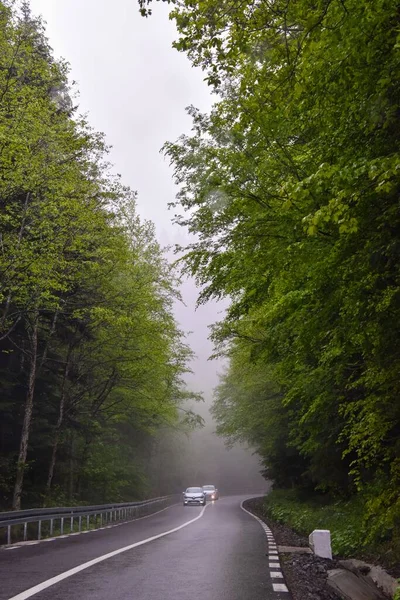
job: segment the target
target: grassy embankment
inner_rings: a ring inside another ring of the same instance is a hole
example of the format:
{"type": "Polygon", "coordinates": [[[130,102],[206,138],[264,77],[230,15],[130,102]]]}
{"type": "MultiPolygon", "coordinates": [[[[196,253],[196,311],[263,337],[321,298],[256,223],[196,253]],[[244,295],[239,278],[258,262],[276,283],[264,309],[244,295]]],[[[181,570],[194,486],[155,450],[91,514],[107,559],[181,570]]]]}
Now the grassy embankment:
{"type": "Polygon", "coordinates": [[[395,528],[371,535],[371,522],[365,517],[366,511],[366,504],[365,499],[358,497],[348,500],[330,500],[323,496],[309,496],[294,490],[273,490],[264,501],[263,509],[266,517],[289,526],[299,534],[307,536],[315,529],[329,529],[331,533],[332,550],[336,556],[362,559],[391,568],[399,568],[400,562],[400,527],[395,528]]]}

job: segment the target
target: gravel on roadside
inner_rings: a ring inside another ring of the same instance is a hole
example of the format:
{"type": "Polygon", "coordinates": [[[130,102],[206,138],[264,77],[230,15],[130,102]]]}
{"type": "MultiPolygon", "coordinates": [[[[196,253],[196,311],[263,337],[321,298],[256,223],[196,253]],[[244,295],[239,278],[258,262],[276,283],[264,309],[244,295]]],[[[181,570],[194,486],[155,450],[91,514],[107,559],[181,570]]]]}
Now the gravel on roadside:
{"type": "MultiPolygon", "coordinates": [[[[327,571],[340,567],[337,561],[319,558],[313,554],[303,553],[286,553],[280,555],[281,564],[284,577],[294,600],[338,600],[336,593],[327,586],[327,571]]],[[[254,498],[244,502],[244,508],[262,519],[270,528],[278,546],[308,546],[308,539],[299,535],[287,526],[267,519],[262,509],[264,498],[254,498]]]]}

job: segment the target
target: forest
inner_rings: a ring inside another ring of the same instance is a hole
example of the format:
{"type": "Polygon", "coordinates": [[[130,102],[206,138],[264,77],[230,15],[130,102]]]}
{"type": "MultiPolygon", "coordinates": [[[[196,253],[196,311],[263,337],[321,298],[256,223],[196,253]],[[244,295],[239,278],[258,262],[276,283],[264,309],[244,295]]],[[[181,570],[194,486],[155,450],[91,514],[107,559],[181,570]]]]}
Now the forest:
{"type": "MultiPolygon", "coordinates": [[[[400,544],[400,416],[399,387],[400,347],[400,159],[400,43],[398,3],[391,0],[170,0],[170,17],[178,27],[175,47],[202,71],[216,101],[208,115],[191,105],[192,133],[166,143],[163,149],[172,166],[179,191],[173,207],[176,222],[188,229],[194,242],[178,250],[184,274],[194,277],[200,289],[199,303],[225,298],[231,302],[224,318],[211,329],[216,355],[226,358],[227,366],[216,391],[213,412],[219,434],[232,444],[238,441],[250,444],[261,456],[265,475],[280,489],[358,502],[357,518],[363,525],[364,539],[400,544]]],[[[179,474],[167,476],[157,448],[164,447],[179,455],[174,431],[186,432],[199,421],[185,403],[199,398],[183,384],[192,353],[173,315],[179,273],[167,261],[150,223],[141,221],[135,207],[136,194],[116,176],[108,162],[106,141],[78,112],[66,62],[54,59],[41,22],[33,17],[26,2],[18,11],[13,0],[0,1],[0,378],[0,488],[2,508],[142,498],[151,493],[168,493],[180,485],[179,474]]],[[[140,13],[150,19],[157,2],[137,0],[140,13]]]]}
{"type": "MultiPolygon", "coordinates": [[[[261,455],[266,475],[279,487],[337,499],[361,499],[357,520],[363,522],[365,538],[400,542],[400,342],[400,153],[400,56],[399,3],[392,0],[220,0],[179,0],[170,2],[178,33],[174,46],[200,68],[216,99],[210,114],[203,114],[194,106],[187,108],[193,122],[192,133],[165,144],[164,149],[173,166],[180,189],[174,206],[177,221],[190,229],[196,240],[185,249],[184,268],[201,286],[200,304],[211,298],[229,298],[231,302],[225,319],[213,326],[214,353],[227,357],[228,366],[217,389],[213,411],[220,432],[229,442],[248,441],[261,455]]],[[[139,0],[141,15],[151,17],[157,2],[139,0]]]]}
{"type": "Polygon", "coordinates": [[[69,81],[69,64],[54,58],[41,21],[32,15],[28,3],[0,2],[0,420],[0,506],[3,510],[43,506],[126,501],[181,491],[178,455],[186,434],[200,419],[186,406],[201,396],[186,389],[184,379],[192,353],[174,317],[173,306],[179,299],[178,275],[156,240],[153,223],[140,220],[136,210],[136,195],[113,172],[103,134],[94,131],[75,105],[76,91],[69,81]]]}

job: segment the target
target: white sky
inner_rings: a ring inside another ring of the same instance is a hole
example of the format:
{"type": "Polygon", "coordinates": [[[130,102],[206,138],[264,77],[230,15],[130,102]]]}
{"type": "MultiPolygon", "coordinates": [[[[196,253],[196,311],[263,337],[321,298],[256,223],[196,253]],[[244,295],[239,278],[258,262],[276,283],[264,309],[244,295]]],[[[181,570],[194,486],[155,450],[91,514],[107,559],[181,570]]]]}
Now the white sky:
{"type": "MultiPolygon", "coordinates": [[[[206,112],[211,106],[211,97],[200,70],[192,68],[186,56],[172,49],[172,42],[176,36],[175,26],[168,18],[168,9],[164,3],[155,3],[153,16],[146,19],[139,16],[137,0],[116,0],[112,3],[107,0],[31,0],[32,11],[43,16],[46,23],[46,32],[56,57],[64,57],[71,65],[71,79],[78,83],[80,112],[88,113],[90,124],[97,130],[105,133],[107,141],[112,147],[110,158],[125,184],[138,191],[138,211],[143,218],[152,220],[156,226],[158,238],[162,245],[185,241],[184,230],[171,222],[172,214],[166,206],[174,200],[177,189],[172,180],[172,169],[159,151],[165,141],[175,141],[181,133],[190,132],[191,122],[184,109],[192,103],[206,112]]],[[[203,390],[210,392],[216,381],[216,366],[206,361],[212,349],[207,339],[208,333],[207,325],[218,319],[217,310],[213,304],[195,311],[194,306],[197,294],[194,284],[189,281],[183,289],[186,308],[180,306],[178,317],[184,330],[193,332],[190,342],[199,358],[194,366],[203,390]]]]}
{"type": "Polygon", "coordinates": [[[139,192],[139,208],[141,215],[154,221],[161,236],[170,239],[180,235],[178,229],[172,229],[166,203],[174,198],[175,191],[169,166],[159,152],[165,141],[173,141],[182,133],[190,130],[190,120],[185,113],[185,107],[192,103],[204,111],[211,107],[211,97],[200,70],[192,68],[186,56],[172,49],[171,44],[175,37],[175,26],[168,18],[168,10],[164,3],[155,3],[153,17],[145,19],[139,15],[137,0],[115,0],[111,3],[106,0],[30,0],[34,14],[42,14],[47,24],[46,30],[56,56],[64,57],[71,65],[71,77],[78,82],[81,112],[89,112],[91,124],[98,130],[105,132],[109,144],[113,146],[111,157],[126,183],[139,192]]]}
{"type": "MultiPolygon", "coordinates": [[[[173,49],[171,45],[176,36],[175,26],[168,18],[168,8],[164,3],[154,2],[153,15],[145,20],[139,14],[136,0],[30,0],[34,15],[42,15],[46,24],[46,32],[56,57],[64,57],[71,65],[71,80],[78,82],[80,112],[89,114],[89,123],[97,130],[105,133],[108,144],[113,146],[110,157],[125,184],[138,191],[138,210],[141,217],[154,221],[161,245],[184,243],[185,235],[181,228],[171,223],[172,214],[167,208],[167,204],[174,200],[177,189],[172,181],[172,170],[159,151],[165,141],[175,141],[180,134],[190,132],[191,121],[184,111],[187,106],[193,104],[202,111],[208,111],[213,102],[201,70],[192,68],[186,56],[173,49]]],[[[217,371],[221,369],[221,363],[206,361],[213,349],[208,339],[208,326],[221,318],[221,308],[212,303],[195,311],[197,291],[193,282],[188,280],[183,286],[182,291],[186,307],[179,306],[177,317],[183,330],[193,332],[187,339],[197,356],[192,366],[194,373],[187,383],[197,391],[202,390],[209,406],[213,389],[218,381],[217,371]]],[[[257,461],[252,460],[253,469],[258,470],[257,461]]]]}

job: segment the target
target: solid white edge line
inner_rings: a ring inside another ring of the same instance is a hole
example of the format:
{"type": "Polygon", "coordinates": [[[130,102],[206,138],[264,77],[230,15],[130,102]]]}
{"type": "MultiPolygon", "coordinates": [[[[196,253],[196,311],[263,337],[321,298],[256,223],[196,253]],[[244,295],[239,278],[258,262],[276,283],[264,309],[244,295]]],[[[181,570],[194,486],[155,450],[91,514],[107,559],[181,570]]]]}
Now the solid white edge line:
{"type": "Polygon", "coordinates": [[[206,504],[198,516],[177,527],[162,533],[111,552],[86,562],[41,583],[18,594],[8,599],[9,600],[25,600],[50,587],[61,581],[70,577],[77,573],[117,555],[127,551],[178,531],[200,519],[203,515],[206,509],[209,504],[206,504]]]}

